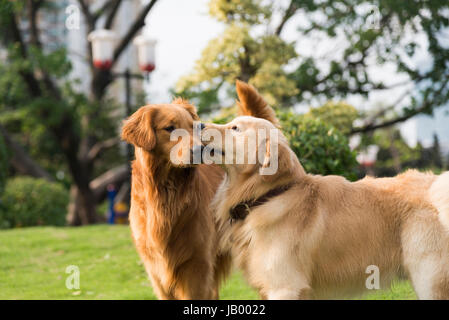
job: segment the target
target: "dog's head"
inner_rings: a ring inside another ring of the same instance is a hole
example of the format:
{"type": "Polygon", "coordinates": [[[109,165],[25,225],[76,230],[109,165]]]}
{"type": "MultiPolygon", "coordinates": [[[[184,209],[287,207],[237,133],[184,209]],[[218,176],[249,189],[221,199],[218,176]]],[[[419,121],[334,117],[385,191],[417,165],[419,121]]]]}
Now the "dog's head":
{"type": "Polygon", "coordinates": [[[207,163],[214,163],[221,164],[227,171],[240,175],[260,174],[265,180],[285,174],[290,174],[299,164],[294,153],[290,150],[287,140],[281,132],[274,124],[267,120],[250,116],[241,116],[224,125],[210,124],[206,124],[201,136],[206,145],[203,155],[203,160],[207,163]]]}
{"type": "Polygon", "coordinates": [[[176,166],[185,166],[192,163],[192,157],[197,148],[201,150],[201,142],[197,139],[193,133],[194,127],[194,122],[199,120],[195,107],[190,104],[186,101],[181,99],[176,99],[170,104],[147,105],[140,108],[124,122],[121,135],[122,139],[146,152],[152,153],[157,156],[159,160],[170,162],[176,166]]]}
{"type": "Polygon", "coordinates": [[[266,102],[253,86],[241,81],[237,80],[236,84],[238,112],[242,115],[225,125],[207,124],[201,136],[207,145],[203,154],[205,162],[221,163],[226,169],[241,173],[259,172],[266,178],[287,173],[300,165],[294,154],[290,149],[287,141],[279,129],[279,122],[274,111],[266,102]]]}

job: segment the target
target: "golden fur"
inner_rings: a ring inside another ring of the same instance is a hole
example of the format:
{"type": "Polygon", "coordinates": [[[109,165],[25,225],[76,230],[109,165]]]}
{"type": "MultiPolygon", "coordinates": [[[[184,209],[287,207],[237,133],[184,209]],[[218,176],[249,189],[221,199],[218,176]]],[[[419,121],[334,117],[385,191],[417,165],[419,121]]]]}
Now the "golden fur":
{"type": "MultiPolygon", "coordinates": [[[[180,151],[177,155],[181,160],[179,165],[173,165],[170,161],[170,150],[180,141],[170,141],[170,133],[166,128],[171,126],[187,130],[192,138],[193,121],[198,119],[195,108],[182,99],[176,99],[172,104],[144,106],[135,112],[124,124],[122,131],[122,138],[135,146],[135,160],[132,164],[132,185],[130,219],[132,234],[137,250],[143,262],[158,299],[218,299],[218,289],[220,280],[227,274],[230,265],[227,256],[217,256],[217,241],[214,219],[209,209],[209,204],[224,174],[219,167],[200,165],[196,167],[183,165],[182,160],[186,156],[180,151]]],[[[191,150],[196,141],[190,138],[190,144],[186,149],[191,150]]]]}
{"type": "MultiPolygon", "coordinates": [[[[219,224],[220,247],[223,253],[231,252],[236,263],[243,271],[249,283],[258,290],[262,298],[281,299],[339,298],[354,295],[366,291],[367,268],[373,265],[379,267],[381,288],[387,288],[394,277],[405,277],[410,279],[419,299],[449,299],[449,172],[439,176],[410,170],[393,178],[367,178],[352,183],[339,176],[318,176],[305,173],[282,133],[279,133],[279,169],[273,176],[260,176],[259,171],[260,164],[223,165],[227,173],[215,196],[212,206],[219,224]],[[229,212],[232,207],[243,201],[259,197],[271,189],[294,182],[293,187],[262,205],[253,208],[245,220],[238,220],[231,225],[229,212]]],[[[242,116],[225,125],[208,124],[206,130],[212,128],[223,132],[238,125],[240,131],[234,136],[245,135],[251,129],[273,130],[275,126],[267,120],[242,116]]],[[[270,113],[257,111],[257,107],[251,108],[251,100],[245,100],[245,115],[257,116],[270,113]]],[[[265,108],[270,108],[257,97],[254,104],[265,108]]],[[[265,145],[261,144],[257,147],[270,155],[265,145]]],[[[251,96],[257,96],[255,89],[247,86],[252,92],[251,96]]],[[[214,141],[208,145],[214,148],[214,141]]]]}

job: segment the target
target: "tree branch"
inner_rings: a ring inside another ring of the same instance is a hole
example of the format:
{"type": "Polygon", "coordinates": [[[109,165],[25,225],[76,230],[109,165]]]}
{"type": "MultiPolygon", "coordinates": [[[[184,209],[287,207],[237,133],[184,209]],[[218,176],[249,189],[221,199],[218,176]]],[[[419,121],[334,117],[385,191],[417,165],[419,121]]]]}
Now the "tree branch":
{"type": "Polygon", "coordinates": [[[295,2],[295,0],[291,0],[291,1],[282,18],[280,23],[276,29],[275,31],[275,35],[280,36],[281,33],[286,23],[296,12],[298,8],[298,7],[295,2]]]}
{"type": "MultiPolygon", "coordinates": [[[[377,119],[373,119],[373,122],[366,125],[362,127],[356,128],[351,128],[350,135],[358,133],[364,133],[373,131],[381,128],[385,128],[393,125],[407,120],[435,106],[435,101],[429,100],[425,100],[420,107],[416,108],[413,110],[407,113],[392,119],[384,121],[384,122],[376,124],[375,121],[377,119]]],[[[449,81],[449,77],[441,86],[438,91],[433,92],[434,96],[440,96],[449,81]]]]}
{"type": "Polygon", "coordinates": [[[122,183],[128,179],[130,175],[129,167],[128,163],[123,165],[119,166],[109,170],[90,182],[90,187],[93,191],[95,198],[99,199],[103,198],[106,192],[108,185],[112,184],[117,185],[122,183]]]}
{"type": "Polygon", "coordinates": [[[111,8],[109,14],[106,19],[105,25],[105,29],[109,29],[111,28],[114,21],[114,19],[122,1],[120,0],[114,0],[112,4],[111,3],[111,8]]]}
{"type": "Polygon", "coordinates": [[[115,4],[116,0],[107,0],[109,1],[104,1],[103,5],[92,15],[94,19],[94,21],[97,21],[99,17],[100,17],[109,10],[110,10],[111,6],[115,4]]]}
{"type": "Polygon", "coordinates": [[[145,19],[147,15],[153,7],[158,0],[151,0],[142,10],[123,38],[121,40],[118,46],[115,48],[113,58],[112,65],[115,64],[122,53],[136,34],[145,24],[145,19]]]}
{"type": "Polygon", "coordinates": [[[39,35],[39,30],[37,26],[37,14],[43,2],[44,1],[38,0],[40,1],[32,0],[28,0],[28,15],[30,31],[30,43],[40,48],[41,48],[41,45],[39,35]]]}
{"type": "Polygon", "coordinates": [[[89,7],[85,1],[83,0],[78,0],[78,2],[80,5],[84,16],[85,16],[88,27],[89,32],[94,30],[95,28],[96,20],[92,13],[90,11],[89,7]]]}
{"type": "Polygon", "coordinates": [[[30,176],[38,178],[43,178],[49,181],[54,181],[53,177],[31,158],[23,148],[16,142],[9,135],[4,127],[0,125],[0,135],[2,135],[5,142],[9,149],[13,155],[10,162],[14,169],[21,174],[30,176]]]}
{"type": "MultiPolygon", "coordinates": [[[[33,96],[38,96],[42,95],[42,90],[38,81],[42,80],[45,87],[56,99],[60,100],[61,96],[58,89],[47,72],[41,69],[42,79],[37,79],[33,73],[21,70],[20,74],[27,84],[28,88],[32,92],[33,96]]],[[[29,0],[28,5],[28,13],[30,33],[30,43],[40,49],[42,46],[40,41],[37,14],[43,2],[42,0],[29,0]]],[[[22,33],[18,26],[15,15],[10,16],[10,25],[12,32],[12,37],[14,41],[18,43],[21,55],[24,60],[28,59],[28,49],[23,39],[22,33]]]]}
{"type": "Polygon", "coordinates": [[[407,120],[422,112],[428,108],[429,108],[430,104],[425,103],[420,107],[409,113],[390,120],[384,121],[383,123],[375,124],[372,123],[360,128],[354,128],[350,131],[350,135],[358,133],[364,133],[373,131],[382,128],[388,127],[393,125],[407,120]]]}
{"type": "MultiPolygon", "coordinates": [[[[28,60],[28,51],[26,46],[23,40],[22,35],[17,23],[15,14],[14,15],[9,16],[9,24],[13,41],[19,44],[20,55],[24,60],[28,60]]],[[[24,80],[31,94],[35,97],[40,96],[42,92],[38,81],[31,72],[22,70],[18,72],[24,80]]]]}
{"type": "Polygon", "coordinates": [[[394,109],[407,95],[411,94],[411,90],[406,90],[389,106],[380,110],[373,115],[369,116],[369,117],[365,123],[370,124],[374,124],[374,123],[376,120],[377,119],[384,116],[387,112],[394,109]]]}
{"type": "Polygon", "coordinates": [[[101,152],[116,145],[120,142],[120,138],[119,137],[115,137],[97,143],[90,149],[87,155],[88,160],[90,161],[96,159],[101,152]]]}

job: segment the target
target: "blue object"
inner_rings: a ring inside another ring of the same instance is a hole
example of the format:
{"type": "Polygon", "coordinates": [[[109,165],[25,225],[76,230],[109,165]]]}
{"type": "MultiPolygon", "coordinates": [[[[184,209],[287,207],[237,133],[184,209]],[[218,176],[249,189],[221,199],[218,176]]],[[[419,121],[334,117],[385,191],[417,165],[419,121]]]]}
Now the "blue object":
{"type": "Polygon", "coordinates": [[[114,224],[115,222],[115,211],[114,206],[115,198],[117,194],[117,192],[114,186],[110,185],[112,186],[108,186],[107,190],[107,194],[109,202],[109,206],[108,221],[109,224],[114,224]]]}

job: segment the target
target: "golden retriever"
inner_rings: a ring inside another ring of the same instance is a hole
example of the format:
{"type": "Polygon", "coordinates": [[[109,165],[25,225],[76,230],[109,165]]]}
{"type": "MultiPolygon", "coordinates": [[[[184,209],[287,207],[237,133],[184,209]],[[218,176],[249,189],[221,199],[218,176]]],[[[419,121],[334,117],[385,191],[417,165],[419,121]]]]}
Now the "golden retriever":
{"type": "Polygon", "coordinates": [[[395,277],[409,278],[419,299],[449,299],[449,172],[438,175],[410,170],[393,178],[377,178],[368,177],[356,182],[350,182],[339,176],[323,176],[307,174],[282,134],[273,124],[277,122],[271,109],[251,86],[240,83],[238,91],[242,92],[241,108],[253,116],[238,117],[226,125],[207,124],[204,133],[212,129],[223,134],[230,134],[236,147],[239,141],[248,141],[251,131],[258,130],[266,131],[266,139],[256,142],[257,152],[264,153],[264,161],[249,165],[249,148],[231,148],[219,139],[214,139],[205,146],[217,156],[236,158],[238,152],[244,152],[245,163],[239,164],[231,163],[222,165],[227,174],[220,186],[212,203],[219,225],[220,249],[224,252],[230,252],[251,285],[258,290],[263,299],[310,299],[339,298],[353,296],[375,286],[374,276],[378,276],[380,288],[387,288],[395,277]],[[273,175],[261,175],[259,171],[277,159],[279,168],[273,175]],[[277,145],[273,145],[268,131],[276,130],[279,136],[277,145]],[[273,157],[273,147],[277,148],[278,158],[273,157]]]}
{"type": "Polygon", "coordinates": [[[190,160],[194,148],[200,145],[193,137],[193,122],[198,120],[195,108],[186,101],[177,98],[172,104],[143,106],[125,121],[122,131],[122,138],[135,146],[135,160],[132,164],[132,184],[130,218],[130,225],[134,242],[151,281],[158,299],[217,299],[220,280],[227,274],[230,265],[228,257],[217,255],[217,242],[214,218],[208,207],[223,176],[223,171],[218,166],[190,165],[186,160],[190,160]],[[184,129],[189,135],[191,139],[170,140],[171,133],[177,129],[184,129]],[[187,144],[174,153],[171,152],[177,144],[187,144]]]}

